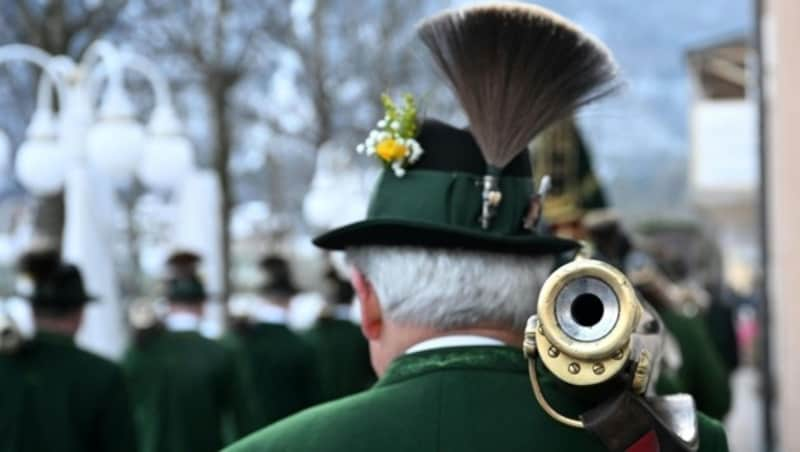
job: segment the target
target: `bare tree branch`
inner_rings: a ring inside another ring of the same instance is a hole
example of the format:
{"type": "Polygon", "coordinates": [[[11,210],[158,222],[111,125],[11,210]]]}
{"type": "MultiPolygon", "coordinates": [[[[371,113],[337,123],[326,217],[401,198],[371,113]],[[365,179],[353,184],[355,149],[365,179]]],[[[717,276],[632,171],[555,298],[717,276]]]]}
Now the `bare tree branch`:
{"type": "Polygon", "coordinates": [[[25,29],[20,31],[29,37],[29,42],[33,45],[41,45],[42,41],[42,31],[37,24],[28,2],[23,0],[16,2],[18,12],[20,16],[22,16],[25,29]]]}
{"type": "Polygon", "coordinates": [[[127,4],[127,0],[109,0],[103,2],[101,6],[91,10],[87,10],[84,6],[83,8],[84,14],[79,16],[72,20],[65,23],[65,35],[71,36],[84,30],[91,30],[96,32],[102,30],[104,31],[114,24],[119,14],[127,4]]]}
{"type": "Polygon", "coordinates": [[[115,25],[118,17],[127,4],[129,0],[119,0],[115,1],[111,0],[105,2],[100,6],[88,12],[83,16],[65,24],[64,27],[66,36],[70,37],[69,41],[72,46],[69,47],[73,55],[82,55],[91,43],[95,41],[115,25]],[[80,44],[75,45],[76,37],[82,37],[80,44]]]}
{"type": "Polygon", "coordinates": [[[275,133],[289,137],[301,139],[306,138],[302,133],[292,132],[285,128],[276,117],[270,116],[247,105],[238,105],[236,115],[243,121],[266,125],[269,129],[275,133]]]}

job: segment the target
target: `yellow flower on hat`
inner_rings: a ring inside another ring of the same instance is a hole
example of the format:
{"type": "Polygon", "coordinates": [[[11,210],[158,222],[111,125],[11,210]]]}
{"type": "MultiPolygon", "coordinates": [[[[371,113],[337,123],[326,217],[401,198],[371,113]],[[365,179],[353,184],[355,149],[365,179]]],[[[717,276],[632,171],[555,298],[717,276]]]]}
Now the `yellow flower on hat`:
{"type": "Polygon", "coordinates": [[[385,161],[390,162],[402,159],[408,154],[408,148],[395,139],[389,138],[382,141],[377,145],[376,150],[377,155],[385,161]]]}
{"type": "Polygon", "coordinates": [[[381,99],[387,114],[377,124],[377,129],[372,130],[364,143],[358,145],[356,149],[358,153],[369,155],[376,155],[386,167],[391,169],[397,177],[403,177],[406,173],[405,169],[418,161],[424,151],[415,138],[417,134],[417,119],[415,102],[412,95],[408,94],[404,96],[402,105],[396,105],[388,95],[383,95],[381,99]]]}

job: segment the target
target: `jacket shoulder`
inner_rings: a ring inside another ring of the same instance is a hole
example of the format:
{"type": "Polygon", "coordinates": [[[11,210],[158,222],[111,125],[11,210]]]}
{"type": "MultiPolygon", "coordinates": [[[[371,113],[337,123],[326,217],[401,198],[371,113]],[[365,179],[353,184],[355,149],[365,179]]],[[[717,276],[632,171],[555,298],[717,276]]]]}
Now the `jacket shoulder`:
{"type": "Polygon", "coordinates": [[[723,426],[717,421],[701,413],[698,413],[698,430],[700,443],[698,452],[728,452],[728,446],[727,437],[723,426]]]}
{"type": "Polygon", "coordinates": [[[314,353],[314,349],[311,342],[303,335],[298,334],[281,325],[259,325],[251,330],[240,335],[238,340],[244,348],[255,352],[256,354],[292,356],[301,361],[311,359],[314,353]]]}
{"type": "Polygon", "coordinates": [[[172,334],[168,332],[145,343],[132,346],[126,354],[123,364],[129,379],[148,378],[167,375],[158,369],[173,369],[167,373],[174,376],[209,372],[213,373],[228,372],[236,363],[236,354],[234,348],[197,334],[172,334]]]}
{"type": "MultiPolygon", "coordinates": [[[[43,350],[45,357],[51,356],[59,358],[59,362],[69,369],[73,369],[84,378],[98,380],[104,380],[121,378],[122,373],[119,365],[101,356],[73,345],[50,343],[38,344],[43,350]]],[[[55,360],[45,358],[50,361],[55,363],[55,360]]]]}
{"type": "MultiPolygon", "coordinates": [[[[394,397],[385,392],[389,388],[371,390],[310,408],[260,430],[241,440],[224,451],[229,452],[286,451],[324,451],[335,445],[341,446],[357,438],[365,439],[375,434],[371,427],[380,414],[374,410],[379,405],[382,411],[393,411],[389,408],[394,397]]],[[[361,450],[350,447],[348,451],[361,450]]]]}

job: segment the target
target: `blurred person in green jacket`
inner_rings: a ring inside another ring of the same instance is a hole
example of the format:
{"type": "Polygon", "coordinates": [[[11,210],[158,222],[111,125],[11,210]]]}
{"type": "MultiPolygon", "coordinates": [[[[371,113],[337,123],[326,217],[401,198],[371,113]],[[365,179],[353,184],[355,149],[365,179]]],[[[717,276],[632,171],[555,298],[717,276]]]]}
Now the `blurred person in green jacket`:
{"type": "MultiPolygon", "coordinates": [[[[536,310],[536,296],[550,272],[554,256],[577,248],[578,243],[538,232],[542,183],[533,180],[529,155],[523,150],[538,132],[588,102],[607,93],[615,79],[616,69],[608,50],[565,19],[538,7],[519,2],[461,7],[424,20],[417,32],[451,85],[469,121],[468,130],[417,115],[417,107],[411,94],[396,104],[388,95],[382,98],[386,114],[357,151],[378,161],[385,167],[373,191],[366,219],[328,232],[314,239],[315,244],[328,250],[345,250],[353,269],[351,280],[360,302],[361,328],[369,343],[371,361],[380,380],[366,391],[306,410],[248,436],[228,449],[232,452],[284,451],[427,452],[608,451],[605,441],[584,426],[567,426],[533,396],[531,375],[536,376],[548,402],[557,412],[574,419],[605,403],[618,392],[610,386],[587,388],[567,385],[542,366],[531,366],[521,350],[527,322],[536,310]]],[[[699,434],[699,452],[727,451],[723,427],[690,408],[686,413],[688,431],[699,434]]],[[[651,430],[639,437],[639,429],[613,450],[672,451],[675,441],[651,430]]],[[[655,419],[649,415],[634,420],[654,429],[655,419]]],[[[631,432],[629,423],[617,423],[614,431],[631,432]]],[[[626,406],[609,414],[630,413],[626,406]]],[[[590,365],[581,371],[595,372],[590,365]]]]}
{"type": "MultiPolygon", "coordinates": [[[[609,200],[593,168],[591,151],[573,118],[567,118],[547,128],[531,144],[534,173],[540,176],[549,175],[552,187],[543,203],[543,214],[547,224],[556,236],[588,241],[594,249],[596,256],[629,274],[632,261],[650,260],[642,250],[636,249],[622,228],[618,217],[609,207],[609,200]]],[[[638,288],[648,292],[645,297],[656,309],[668,332],[665,360],[658,387],[659,391],[664,394],[687,392],[694,396],[698,409],[721,420],[730,408],[730,388],[727,371],[708,327],[703,322],[696,309],[682,309],[694,306],[692,302],[680,307],[653,291],[653,287],[646,286],[638,288]]],[[[569,260],[573,255],[567,254],[561,260],[569,260]]]]}
{"type": "Polygon", "coordinates": [[[744,301],[728,284],[724,275],[724,267],[723,256],[713,228],[705,227],[700,222],[668,218],[654,218],[637,226],[636,232],[646,239],[648,251],[670,280],[695,287],[708,302],[703,303],[699,312],[688,312],[692,316],[696,315],[703,318],[712,339],[730,375],[738,366],[740,360],[735,328],[736,309],[744,301]]]}
{"type": "Polygon", "coordinates": [[[694,397],[698,410],[717,419],[723,419],[731,407],[731,389],[728,370],[711,336],[701,312],[703,294],[695,294],[691,288],[672,282],[660,269],[657,262],[644,252],[636,248],[615,213],[608,210],[592,212],[583,220],[592,242],[603,259],[624,271],[647,301],[654,307],[668,332],[661,378],[657,390],[663,394],[686,392],[694,397]]]}
{"type": "Polygon", "coordinates": [[[78,267],[62,262],[56,251],[38,250],[24,255],[19,262],[20,270],[31,284],[25,295],[31,302],[35,320],[36,333],[32,339],[21,342],[15,349],[4,350],[0,357],[0,450],[7,452],[135,452],[137,448],[132,414],[122,372],[117,365],[76,346],[74,337],[81,323],[85,305],[93,298],[86,293],[78,267]]]}
{"type": "Polygon", "coordinates": [[[168,273],[165,284],[168,311],[159,325],[139,337],[127,354],[124,362],[129,386],[132,393],[139,436],[142,452],[170,452],[179,451],[208,452],[217,451],[229,443],[263,424],[254,400],[244,363],[234,350],[201,335],[199,329],[207,294],[198,272],[200,256],[189,252],[179,252],[172,255],[167,261],[168,273]]]}
{"type": "Polygon", "coordinates": [[[320,378],[321,401],[329,401],[364,390],[374,383],[376,378],[370,363],[368,345],[360,329],[352,320],[352,303],[355,295],[351,283],[339,277],[335,270],[331,269],[325,274],[325,296],[327,304],[314,326],[304,335],[315,351],[320,378]]]}
{"type": "Polygon", "coordinates": [[[276,255],[267,255],[258,263],[264,278],[259,297],[248,305],[247,322],[243,322],[225,339],[243,352],[255,386],[254,399],[258,403],[266,425],[320,402],[320,382],[314,351],[310,344],[287,326],[290,299],[298,292],[293,281],[289,264],[283,257],[276,255]]]}

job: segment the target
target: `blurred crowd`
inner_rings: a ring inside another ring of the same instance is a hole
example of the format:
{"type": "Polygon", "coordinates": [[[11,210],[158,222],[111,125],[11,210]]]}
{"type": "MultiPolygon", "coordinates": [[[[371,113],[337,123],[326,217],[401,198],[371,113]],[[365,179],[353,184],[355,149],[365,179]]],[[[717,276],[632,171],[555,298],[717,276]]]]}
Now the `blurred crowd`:
{"type": "Polygon", "coordinates": [[[331,265],[326,273],[320,303],[309,328],[301,332],[288,328],[290,301],[298,294],[287,259],[276,255],[264,256],[259,265],[263,281],[257,297],[231,304],[229,332],[219,339],[210,339],[202,334],[203,310],[208,297],[198,267],[201,257],[189,251],[174,251],[165,264],[162,299],[135,302],[130,308],[130,319],[134,332],[133,342],[119,366],[78,348],[72,340],[81,323],[84,307],[93,300],[84,287],[79,269],[61,260],[57,251],[43,245],[26,253],[19,261],[24,296],[31,302],[36,334],[22,335],[12,315],[3,312],[3,355],[0,359],[0,379],[5,387],[21,387],[14,400],[4,399],[3,409],[14,414],[22,435],[0,435],[1,450],[48,450],[67,441],[71,450],[213,451],[250,432],[313,405],[339,398],[368,388],[375,380],[365,339],[354,322],[353,291],[348,282],[331,265]],[[44,426],[38,406],[47,406],[76,421],[62,426],[52,435],[32,434],[44,426]],[[41,392],[14,380],[22,378],[55,379],[62,383],[41,392]],[[32,444],[14,444],[19,437],[32,444]],[[61,404],[66,397],[74,402],[61,404]]]}

